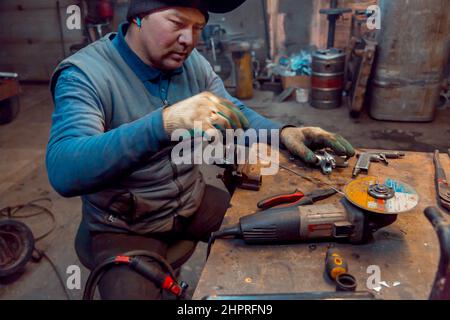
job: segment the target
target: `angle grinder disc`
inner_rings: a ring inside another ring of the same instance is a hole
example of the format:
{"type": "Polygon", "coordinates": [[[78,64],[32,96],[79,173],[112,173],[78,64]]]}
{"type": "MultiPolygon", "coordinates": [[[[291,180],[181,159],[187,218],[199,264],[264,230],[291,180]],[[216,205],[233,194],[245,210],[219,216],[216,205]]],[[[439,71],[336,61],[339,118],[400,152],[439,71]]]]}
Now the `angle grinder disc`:
{"type": "Polygon", "coordinates": [[[389,178],[382,178],[371,176],[369,176],[364,178],[352,181],[343,189],[347,200],[361,209],[374,213],[383,214],[395,214],[404,213],[410,211],[416,207],[419,201],[419,197],[416,191],[410,186],[405,183],[389,178]],[[377,193],[373,191],[379,191],[379,196],[375,197],[377,193]]]}

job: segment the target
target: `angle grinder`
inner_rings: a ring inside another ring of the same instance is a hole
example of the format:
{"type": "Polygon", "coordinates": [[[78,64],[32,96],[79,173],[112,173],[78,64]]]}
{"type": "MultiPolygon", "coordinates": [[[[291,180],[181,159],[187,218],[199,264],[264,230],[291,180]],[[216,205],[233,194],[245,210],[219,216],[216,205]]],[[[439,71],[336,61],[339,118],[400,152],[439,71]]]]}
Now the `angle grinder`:
{"type": "Polygon", "coordinates": [[[370,240],[375,232],[394,223],[398,215],[410,211],[416,207],[419,201],[419,197],[416,191],[405,183],[390,178],[384,179],[371,176],[352,181],[344,189],[345,197],[337,204],[310,205],[304,206],[294,206],[270,209],[242,217],[237,225],[225,228],[212,234],[210,245],[215,239],[229,237],[242,239],[248,244],[265,244],[322,241],[346,241],[353,244],[363,244],[370,240]]]}

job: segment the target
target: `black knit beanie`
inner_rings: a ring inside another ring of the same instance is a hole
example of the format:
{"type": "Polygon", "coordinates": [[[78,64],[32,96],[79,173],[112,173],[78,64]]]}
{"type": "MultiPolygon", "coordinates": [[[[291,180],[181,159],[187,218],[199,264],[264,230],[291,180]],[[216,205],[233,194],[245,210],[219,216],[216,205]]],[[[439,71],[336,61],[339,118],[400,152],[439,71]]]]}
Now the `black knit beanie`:
{"type": "Polygon", "coordinates": [[[235,9],[247,0],[130,0],[130,3],[127,15],[127,20],[131,22],[133,18],[140,14],[149,13],[149,12],[167,7],[172,7],[176,6],[183,7],[189,7],[199,9],[204,15],[207,22],[209,18],[209,12],[216,13],[224,13],[229,12],[235,9]]]}

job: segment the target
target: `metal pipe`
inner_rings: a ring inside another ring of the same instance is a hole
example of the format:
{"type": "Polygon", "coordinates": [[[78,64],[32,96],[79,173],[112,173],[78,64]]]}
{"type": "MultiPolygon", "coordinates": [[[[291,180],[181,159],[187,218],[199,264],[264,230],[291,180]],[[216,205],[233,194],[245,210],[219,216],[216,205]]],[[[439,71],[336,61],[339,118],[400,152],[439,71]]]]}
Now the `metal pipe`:
{"type": "MultiPolygon", "coordinates": [[[[328,16],[329,26],[327,44],[327,48],[333,48],[334,46],[335,40],[336,24],[336,20],[338,16],[334,15],[330,15],[328,16]]],[[[333,9],[337,8],[337,0],[331,0],[330,3],[330,8],[333,9]]]]}
{"type": "Polygon", "coordinates": [[[261,0],[261,1],[263,12],[264,29],[265,35],[265,45],[267,53],[267,57],[270,61],[271,60],[270,47],[270,39],[268,23],[267,14],[267,8],[266,1],[268,0],[261,0]]]}
{"type": "Polygon", "coordinates": [[[64,34],[62,25],[62,21],[60,9],[60,2],[58,1],[56,1],[56,7],[58,20],[58,24],[60,33],[60,40],[62,48],[63,58],[64,59],[66,58],[66,54],[65,43],[64,34]]]}

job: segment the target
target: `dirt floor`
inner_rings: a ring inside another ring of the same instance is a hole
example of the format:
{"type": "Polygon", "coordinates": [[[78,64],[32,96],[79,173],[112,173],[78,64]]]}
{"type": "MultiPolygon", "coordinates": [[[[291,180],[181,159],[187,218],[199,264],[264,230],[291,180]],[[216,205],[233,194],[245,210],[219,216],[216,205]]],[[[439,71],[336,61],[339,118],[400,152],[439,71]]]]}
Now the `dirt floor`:
{"type": "MultiPolygon", "coordinates": [[[[37,243],[37,247],[45,252],[65,280],[67,276],[66,271],[69,266],[78,264],[82,269],[82,282],[85,282],[89,274],[80,264],[73,248],[74,237],[80,220],[81,201],[77,198],[67,199],[61,197],[53,191],[48,181],[45,168],[45,149],[51,124],[52,102],[47,85],[28,85],[23,87],[23,93],[21,97],[21,111],[18,118],[12,123],[0,127],[0,208],[22,204],[43,197],[51,199],[51,203],[42,202],[56,215],[56,229],[50,236],[37,243]]],[[[364,113],[359,120],[350,119],[345,108],[330,110],[316,110],[305,104],[299,104],[294,101],[274,103],[273,92],[256,92],[255,98],[245,102],[251,107],[263,115],[287,124],[311,126],[319,126],[327,130],[338,132],[347,138],[358,148],[386,149],[431,152],[437,148],[444,152],[450,147],[450,106],[439,110],[435,121],[431,123],[415,123],[381,122],[372,119],[364,113]]],[[[0,280],[0,299],[66,299],[55,272],[49,262],[44,259],[39,262],[29,263],[24,273],[13,278],[0,280]]],[[[205,259],[206,248],[204,244],[199,244],[195,253],[182,270],[182,278],[190,284],[192,293],[200,276],[205,259]]],[[[32,229],[35,236],[44,233],[51,225],[51,219],[47,216],[43,215],[38,217],[24,220],[32,229]]],[[[215,177],[216,169],[203,167],[207,181],[216,184],[215,177]]],[[[82,290],[70,290],[70,299],[81,299],[82,290]]]]}

